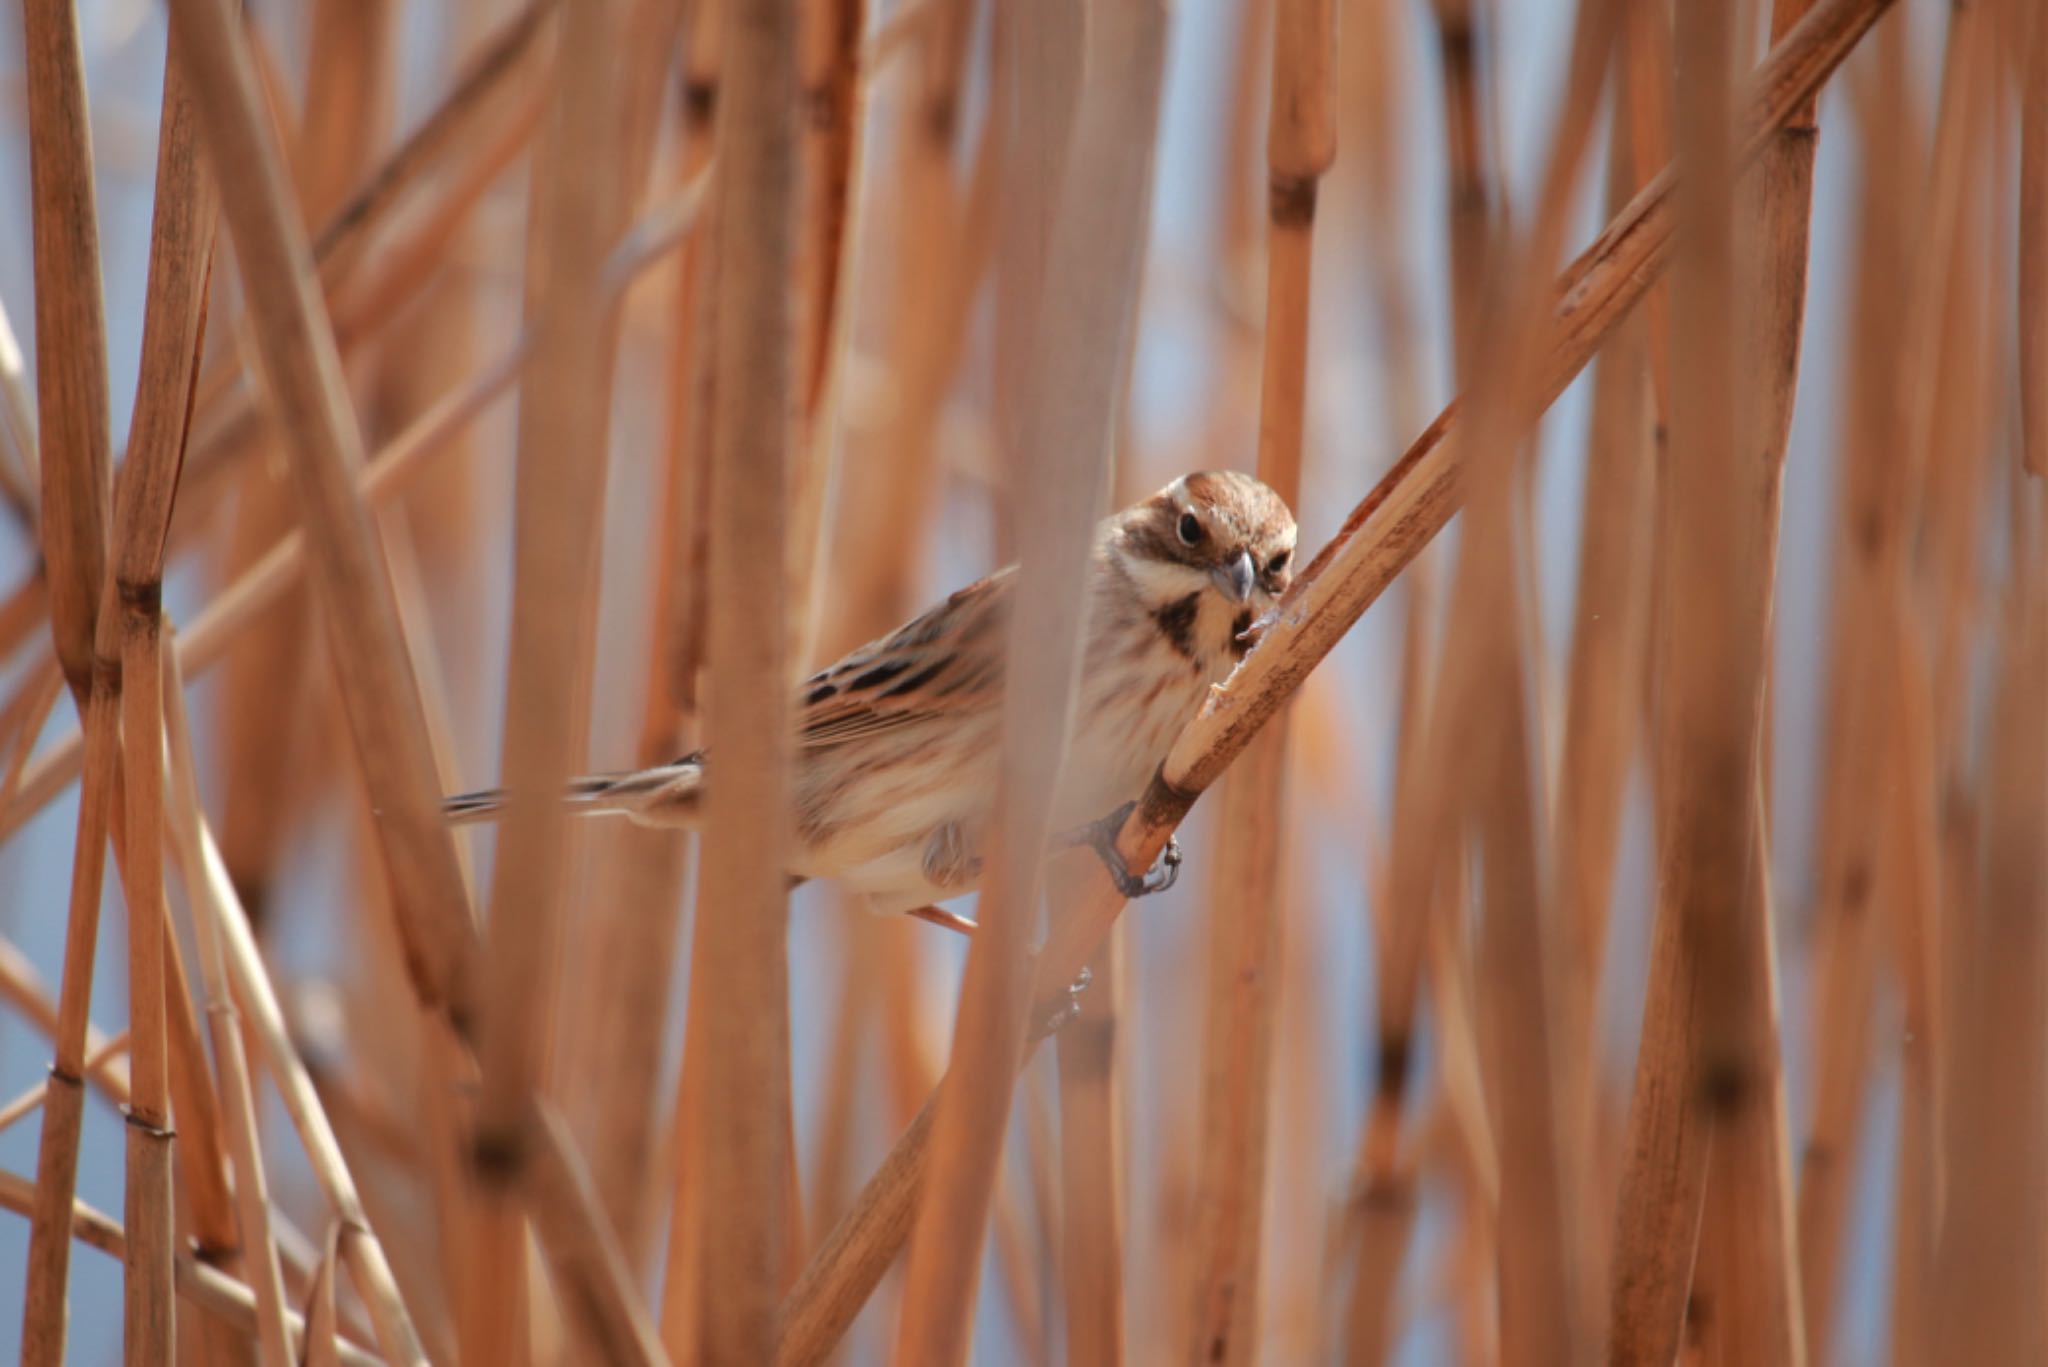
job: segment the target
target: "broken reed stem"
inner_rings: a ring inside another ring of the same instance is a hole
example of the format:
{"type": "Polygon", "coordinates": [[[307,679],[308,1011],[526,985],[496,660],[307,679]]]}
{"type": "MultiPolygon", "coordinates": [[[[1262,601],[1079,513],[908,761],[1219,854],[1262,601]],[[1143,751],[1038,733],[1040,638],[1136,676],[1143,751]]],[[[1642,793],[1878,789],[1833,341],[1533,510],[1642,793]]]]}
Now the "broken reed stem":
{"type": "Polygon", "coordinates": [[[998,403],[1015,424],[1005,435],[1020,560],[1004,668],[1002,765],[988,874],[964,976],[949,1068],[936,1102],[931,1189],[911,1240],[897,1353],[911,1361],[957,1362],[969,1344],[978,1267],[1027,1019],[1035,1004],[1028,954],[1067,725],[1084,648],[1080,618],[1094,528],[1109,486],[1109,454],[1136,316],[1166,44],[1166,8],[1146,0],[1093,15],[1080,36],[1081,78],[1063,165],[1050,131],[1067,113],[1046,103],[1063,98],[1058,17],[1013,15],[997,44],[998,82],[1045,119],[1020,118],[1017,106],[1004,110],[1014,274],[1004,281],[998,355],[1013,351],[1023,370],[1020,383],[998,403]],[[1061,166],[1050,185],[1033,187],[1027,178],[1048,164],[1061,166]]]}
{"type": "Polygon", "coordinates": [[[57,651],[73,695],[82,705],[91,688],[96,613],[100,605],[110,496],[111,445],[107,361],[92,147],[76,10],[67,0],[27,0],[22,11],[30,147],[37,353],[37,412],[42,503],[39,529],[57,651]]]}
{"type": "MultiPolygon", "coordinates": [[[[175,1273],[178,1294],[204,1312],[220,1316],[243,1333],[256,1332],[256,1297],[246,1284],[181,1250],[176,1254],[175,1273]]],[[[126,1233],[118,1222],[82,1202],[73,1202],[68,1233],[73,1240],[116,1259],[125,1259],[126,1233]]],[[[26,1214],[39,1197],[39,1191],[28,1179],[0,1169],[0,1208],[26,1214]]],[[[339,1345],[339,1360],[351,1367],[384,1367],[384,1360],[343,1339],[339,1345]]],[[[293,1337],[302,1338],[305,1331],[304,1318],[295,1312],[286,1312],[293,1337]]]]}
{"type": "Polygon", "coordinates": [[[790,596],[784,573],[759,573],[760,549],[785,547],[793,367],[787,291],[794,248],[797,151],[795,116],[797,13],[790,0],[729,0],[721,33],[722,106],[716,132],[720,175],[716,234],[716,387],[711,448],[709,582],[707,742],[721,754],[725,778],[707,792],[696,945],[691,972],[691,1031],[703,1043],[702,1119],[679,1115],[678,1126],[701,1124],[703,1185],[693,1231],[671,1230],[703,1249],[696,1343],[667,1342],[673,1357],[701,1354],[709,1362],[771,1361],[790,1204],[790,1108],[785,829],[790,792],[785,614],[790,596]]]}
{"type": "Polygon", "coordinates": [[[537,170],[528,266],[537,331],[519,418],[513,606],[502,751],[509,810],[494,876],[486,952],[480,1088],[473,1159],[482,1204],[472,1249],[474,1304],[463,1313],[464,1355],[497,1362],[526,1352],[524,1297],[507,1291],[522,1281],[527,1252],[519,1220],[500,1206],[524,1182],[532,1118],[549,1041],[554,1033],[568,832],[558,796],[587,751],[588,711],[583,680],[592,652],[616,328],[601,285],[622,205],[618,159],[589,152],[618,141],[623,110],[613,69],[624,6],[615,2],[584,6],[564,34],[556,106],[537,170]]]}
{"type": "MultiPolygon", "coordinates": [[[[1275,1004],[1281,949],[1280,844],[1287,774],[1287,727],[1284,713],[1261,737],[1225,789],[1222,845],[1210,905],[1210,956],[1194,1237],[1194,1292],[1189,1325],[1191,1351],[1206,1362],[1251,1362],[1259,1339],[1259,1290],[1275,1004]]],[[[1333,75],[1337,15],[1333,0],[1280,0],[1275,10],[1268,162],[1267,310],[1259,423],[1258,475],[1290,508],[1299,507],[1307,402],[1311,262],[1318,186],[1336,157],[1333,75]]]]}
{"type": "MultiPolygon", "coordinates": [[[[224,1117],[235,1170],[236,1211],[241,1225],[242,1270],[254,1294],[259,1350],[264,1367],[282,1367],[292,1359],[280,1264],[270,1221],[270,1201],[257,1124],[257,1105],[244,1048],[244,1034],[229,988],[226,960],[216,922],[196,895],[189,900],[206,999],[207,1017],[224,1105],[224,1117]]],[[[168,766],[164,779],[171,805],[193,813],[203,810],[190,758],[192,751],[176,650],[162,651],[163,753],[168,766]]],[[[196,851],[187,850],[183,857],[196,867],[196,851]]],[[[174,824],[164,838],[178,839],[174,824]]]]}
{"type": "MultiPolygon", "coordinates": [[[[178,801],[167,809],[171,846],[195,916],[212,917],[212,929],[226,958],[230,985],[332,1215],[341,1227],[341,1253],[368,1311],[382,1352],[391,1364],[426,1364],[425,1353],[307,1070],[293,1045],[281,1006],[204,813],[197,806],[178,801]]],[[[180,736],[184,728],[175,724],[169,732],[173,773],[190,774],[192,755],[180,736]]]]}
{"type": "Polygon", "coordinates": [[[461,1030],[473,1014],[475,932],[449,833],[439,818],[440,795],[423,712],[400,633],[391,585],[354,482],[362,464],[362,445],[321,301],[311,289],[312,265],[272,132],[262,113],[249,54],[231,6],[223,0],[176,0],[171,22],[185,33],[179,47],[236,250],[266,381],[286,437],[342,697],[381,838],[413,985],[425,1005],[447,1010],[461,1030]]]}
{"type": "MultiPolygon", "coordinates": [[[[1117,839],[1118,851],[1129,867],[1148,867],[1200,794],[1234,760],[1268,717],[1454,513],[1459,497],[1459,471],[1442,443],[1456,415],[1455,405],[1441,414],[1347,518],[1343,527],[1304,570],[1238,670],[1184,732],[1117,839]]],[[[821,1361],[886,1271],[913,1219],[928,1158],[929,1120],[914,1121],[809,1266],[781,1310],[787,1333],[779,1364],[821,1361]]],[[[1588,360],[1665,265],[1671,225],[1669,170],[1657,177],[1560,279],[1558,311],[1543,332],[1534,401],[1546,406],[1588,360]]],[[[1753,156],[1771,129],[1825,81],[1885,8],[1889,0],[1825,0],[1775,49],[1758,74],[1744,109],[1741,154],[1753,156]]],[[[1040,1001],[1064,987],[1091,956],[1124,904],[1106,872],[1099,872],[1056,920],[1034,974],[1040,1001]]]]}

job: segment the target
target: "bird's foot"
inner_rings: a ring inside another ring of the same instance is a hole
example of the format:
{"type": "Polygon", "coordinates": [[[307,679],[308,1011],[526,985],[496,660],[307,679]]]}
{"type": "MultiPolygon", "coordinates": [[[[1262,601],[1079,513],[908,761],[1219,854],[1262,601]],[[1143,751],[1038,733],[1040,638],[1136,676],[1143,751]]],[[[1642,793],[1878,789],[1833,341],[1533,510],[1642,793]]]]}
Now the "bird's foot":
{"type": "Polygon", "coordinates": [[[1107,815],[1062,837],[1063,843],[1087,845],[1097,853],[1119,891],[1128,900],[1166,891],[1177,881],[1183,857],[1176,839],[1170,836],[1154,865],[1142,875],[1133,874],[1117,847],[1117,836],[1137,804],[1132,801],[1125,803],[1107,815]]]}
{"type": "Polygon", "coordinates": [[[1033,1035],[1034,1044],[1059,1031],[1080,1015],[1080,997],[1092,981],[1092,972],[1084,967],[1074,981],[1060,994],[1038,1023],[1033,1035]]]}

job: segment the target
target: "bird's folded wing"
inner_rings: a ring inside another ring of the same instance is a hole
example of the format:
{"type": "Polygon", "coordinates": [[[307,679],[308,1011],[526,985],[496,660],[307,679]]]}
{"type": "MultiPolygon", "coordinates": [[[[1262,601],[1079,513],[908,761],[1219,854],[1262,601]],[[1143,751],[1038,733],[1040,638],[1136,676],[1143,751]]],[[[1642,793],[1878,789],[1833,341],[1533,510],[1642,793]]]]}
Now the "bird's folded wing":
{"type": "Polygon", "coordinates": [[[798,700],[798,744],[807,747],[834,745],[935,719],[998,706],[1014,569],[1006,569],[957,591],[942,603],[891,634],[858,649],[804,682],[798,700]]]}

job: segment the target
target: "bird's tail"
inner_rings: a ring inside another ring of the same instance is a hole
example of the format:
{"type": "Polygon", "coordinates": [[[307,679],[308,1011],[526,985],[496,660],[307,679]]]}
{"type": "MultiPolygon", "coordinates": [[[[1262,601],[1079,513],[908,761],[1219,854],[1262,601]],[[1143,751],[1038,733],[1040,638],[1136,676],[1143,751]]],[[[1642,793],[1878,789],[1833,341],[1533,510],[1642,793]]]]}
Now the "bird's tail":
{"type": "MultiPolygon", "coordinates": [[[[564,794],[564,802],[577,815],[622,814],[639,824],[658,827],[687,827],[695,824],[700,804],[704,765],[700,751],[662,766],[626,772],[580,778],[571,783],[564,794]]],[[[454,796],[444,800],[444,814],[451,824],[467,824],[500,819],[508,797],[504,789],[489,789],[454,796]]]]}

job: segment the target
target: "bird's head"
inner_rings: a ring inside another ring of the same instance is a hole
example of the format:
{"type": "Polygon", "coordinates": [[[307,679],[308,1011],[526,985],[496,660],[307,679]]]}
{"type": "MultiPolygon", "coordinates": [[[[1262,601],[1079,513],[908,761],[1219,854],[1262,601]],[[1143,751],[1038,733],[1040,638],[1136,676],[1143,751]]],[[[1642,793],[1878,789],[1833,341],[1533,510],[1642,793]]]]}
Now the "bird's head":
{"type": "Polygon", "coordinates": [[[1270,607],[1290,583],[1297,525],[1288,507],[1272,489],[1252,476],[1234,471],[1201,471],[1183,477],[1114,518],[1110,547],[1150,607],[1157,609],[1190,599],[1216,598],[1247,623],[1270,607]]]}

